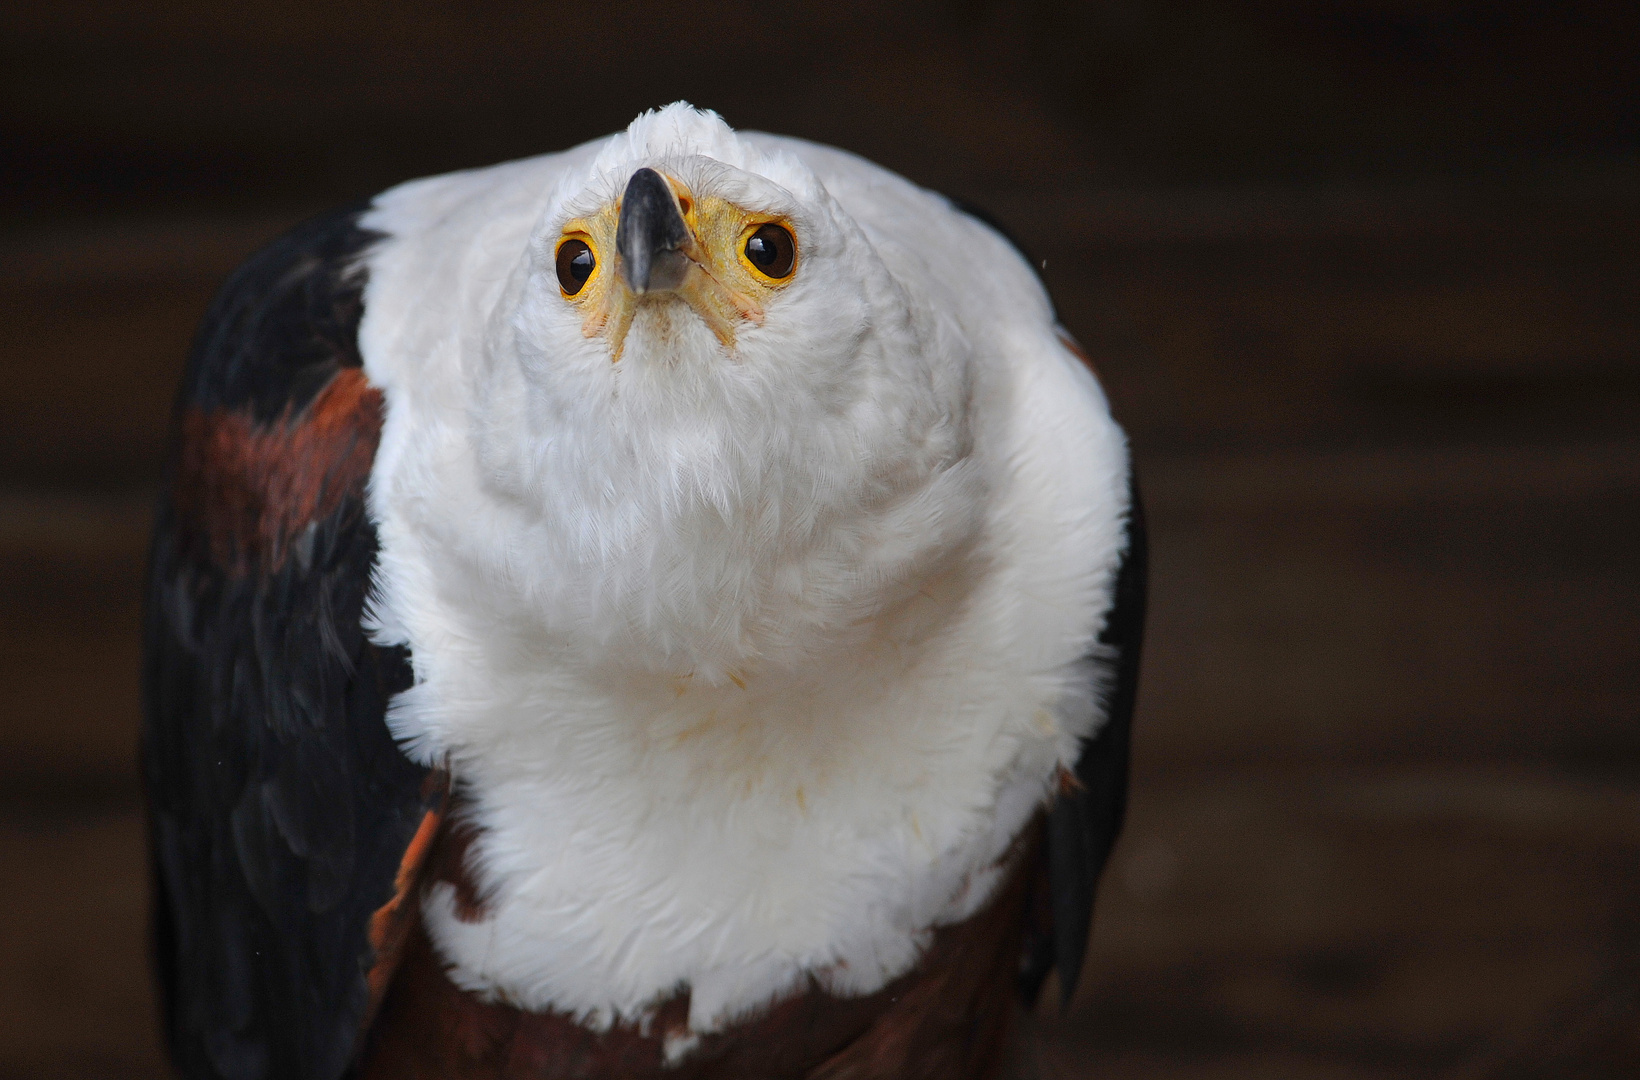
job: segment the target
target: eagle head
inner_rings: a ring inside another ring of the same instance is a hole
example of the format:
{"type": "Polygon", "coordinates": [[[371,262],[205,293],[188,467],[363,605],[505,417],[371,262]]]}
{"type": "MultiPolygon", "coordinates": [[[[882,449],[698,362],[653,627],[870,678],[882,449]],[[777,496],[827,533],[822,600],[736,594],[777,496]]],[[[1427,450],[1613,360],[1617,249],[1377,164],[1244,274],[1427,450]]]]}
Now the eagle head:
{"type": "Polygon", "coordinates": [[[756,668],[793,667],[821,651],[859,646],[877,619],[960,554],[977,530],[984,478],[971,462],[971,358],[949,316],[951,299],[909,295],[893,265],[915,263],[923,253],[873,237],[777,138],[740,136],[715,115],[680,103],[639,117],[624,133],[580,149],[550,198],[485,330],[468,397],[482,485],[509,513],[502,572],[519,612],[557,642],[714,682],[756,668]]]}

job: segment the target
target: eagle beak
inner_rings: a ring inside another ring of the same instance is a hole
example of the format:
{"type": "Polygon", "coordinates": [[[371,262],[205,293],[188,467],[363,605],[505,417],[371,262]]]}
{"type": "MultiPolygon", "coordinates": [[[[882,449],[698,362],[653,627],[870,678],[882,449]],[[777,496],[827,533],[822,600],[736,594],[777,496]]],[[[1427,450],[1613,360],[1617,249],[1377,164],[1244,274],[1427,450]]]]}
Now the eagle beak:
{"type": "Polygon", "coordinates": [[[616,233],[616,244],[621,260],[621,274],[631,291],[640,296],[651,291],[671,291],[682,285],[693,262],[685,252],[693,246],[693,238],[671,187],[659,173],[649,168],[641,168],[632,175],[623,195],[616,233]]]}
{"type": "Polygon", "coordinates": [[[619,361],[626,336],[640,303],[650,297],[662,301],[678,299],[694,310],[723,346],[732,350],[740,321],[762,324],[764,310],[756,300],[722,283],[710,253],[699,243],[685,215],[675,185],[654,169],[639,168],[630,178],[620,203],[616,228],[617,278],[624,288],[610,291],[589,313],[582,328],[585,336],[605,335],[610,343],[612,360],[619,361]]]}

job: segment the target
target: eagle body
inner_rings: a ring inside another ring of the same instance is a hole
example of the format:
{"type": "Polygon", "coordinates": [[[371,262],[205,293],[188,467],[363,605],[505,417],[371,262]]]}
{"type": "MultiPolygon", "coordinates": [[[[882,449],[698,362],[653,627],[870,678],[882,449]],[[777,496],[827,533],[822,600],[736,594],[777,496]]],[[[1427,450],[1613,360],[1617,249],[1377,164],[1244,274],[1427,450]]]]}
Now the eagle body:
{"type": "Polygon", "coordinates": [[[715,116],[679,104],[639,118],[626,132],[563,153],[409,183],[278,240],[232,278],[208,315],[184,381],[172,473],[156,534],[148,612],[146,767],[153,813],[158,953],[173,1055],[187,1077],[987,1077],[1004,1067],[1017,1010],[1055,966],[1067,993],[1079,971],[1096,877],[1120,825],[1143,602],[1143,545],[1125,440],[1030,267],[997,231],[945,200],[853,155],[796,140],[732,131],[715,116]]]}

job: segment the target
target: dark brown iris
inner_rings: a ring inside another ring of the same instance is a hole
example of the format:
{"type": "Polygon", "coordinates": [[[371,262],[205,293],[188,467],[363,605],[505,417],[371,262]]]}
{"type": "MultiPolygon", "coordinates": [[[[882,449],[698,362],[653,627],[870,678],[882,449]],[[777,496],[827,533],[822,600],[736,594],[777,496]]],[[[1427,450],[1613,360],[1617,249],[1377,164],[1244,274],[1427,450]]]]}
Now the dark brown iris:
{"type": "Polygon", "coordinates": [[[558,280],[565,295],[574,296],[583,288],[596,266],[596,260],[588,244],[578,239],[569,239],[559,245],[556,256],[556,268],[558,280]]]}
{"type": "Polygon", "coordinates": [[[790,231],[778,225],[770,223],[761,226],[747,239],[745,250],[746,258],[763,274],[774,279],[782,279],[792,274],[795,258],[795,243],[790,231]]]}

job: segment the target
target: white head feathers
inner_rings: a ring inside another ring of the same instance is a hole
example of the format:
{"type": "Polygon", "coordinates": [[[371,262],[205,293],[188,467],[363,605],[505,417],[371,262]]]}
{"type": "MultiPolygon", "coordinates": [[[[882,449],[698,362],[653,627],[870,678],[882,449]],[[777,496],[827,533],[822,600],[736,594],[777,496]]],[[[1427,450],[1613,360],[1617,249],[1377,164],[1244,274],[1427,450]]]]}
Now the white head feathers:
{"type": "Polygon", "coordinates": [[[534,618],[571,652],[618,652],[628,661],[717,684],[760,665],[796,666],[816,652],[854,645],[852,632],[976,529],[981,477],[963,464],[968,453],[966,356],[913,317],[909,301],[862,232],[808,168],[787,152],[763,152],[743,141],[715,115],[676,105],[640,117],[624,135],[612,137],[586,169],[570,170],[533,231],[528,254],[489,325],[490,341],[471,371],[473,428],[485,486],[514,510],[504,589],[521,619],[534,618]],[[682,303],[640,310],[616,362],[608,339],[584,334],[582,313],[559,293],[552,253],[565,222],[610,208],[630,175],[646,166],[685,183],[696,199],[719,198],[755,215],[778,216],[794,229],[803,261],[791,284],[768,297],[760,326],[745,321],[727,346],[682,303]]]}

